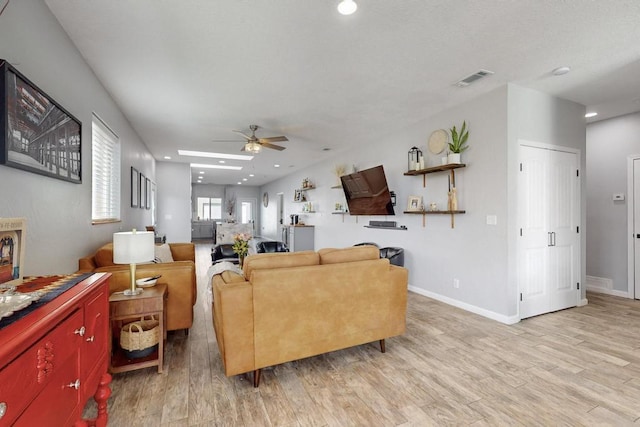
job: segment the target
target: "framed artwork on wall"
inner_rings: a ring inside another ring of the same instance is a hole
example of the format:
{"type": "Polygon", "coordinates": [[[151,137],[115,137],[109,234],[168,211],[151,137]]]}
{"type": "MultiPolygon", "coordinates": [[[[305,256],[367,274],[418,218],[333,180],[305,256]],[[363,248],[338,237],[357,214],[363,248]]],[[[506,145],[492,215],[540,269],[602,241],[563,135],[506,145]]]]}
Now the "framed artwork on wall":
{"type": "Polygon", "coordinates": [[[25,218],[0,218],[0,285],[9,285],[22,283],[25,252],[25,248],[24,244],[26,240],[25,231],[26,233],[26,222],[25,218]]]}
{"type": "Polygon", "coordinates": [[[151,182],[149,178],[146,178],[145,183],[145,196],[146,194],[145,201],[145,206],[146,210],[151,209],[151,198],[152,197],[151,190],[151,182]]]}
{"type": "Polygon", "coordinates": [[[133,208],[138,207],[140,198],[139,176],[139,172],[133,167],[131,167],[131,207],[133,208]]]}
{"type": "Polygon", "coordinates": [[[0,164],[78,184],[82,182],[81,153],[81,122],[68,112],[6,61],[0,58],[0,133],[0,164]]]}
{"type": "Polygon", "coordinates": [[[145,208],[146,198],[146,178],[141,172],[139,175],[139,186],[140,190],[139,203],[139,208],[143,209],[145,208]]]}

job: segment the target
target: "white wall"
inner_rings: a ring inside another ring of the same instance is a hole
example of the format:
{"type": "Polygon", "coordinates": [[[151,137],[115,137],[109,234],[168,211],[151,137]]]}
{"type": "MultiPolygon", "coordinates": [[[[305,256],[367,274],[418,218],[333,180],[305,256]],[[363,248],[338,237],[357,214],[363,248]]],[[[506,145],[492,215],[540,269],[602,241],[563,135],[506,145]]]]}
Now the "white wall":
{"type": "MultiPolygon", "coordinates": [[[[317,249],[324,247],[342,247],[365,241],[372,241],[382,246],[397,246],[405,248],[405,266],[409,269],[409,284],[417,291],[475,307],[491,316],[502,317],[511,312],[515,303],[507,299],[506,186],[506,153],[507,90],[506,86],[463,105],[439,114],[409,128],[397,130],[378,141],[370,141],[366,150],[359,149],[340,154],[339,158],[318,165],[265,186],[261,190],[269,192],[272,201],[278,192],[285,192],[285,219],[292,213],[299,213],[300,205],[292,202],[294,189],[300,187],[303,178],[309,177],[318,187],[307,194],[317,213],[302,215],[303,220],[316,226],[315,240],[317,249]],[[456,174],[459,207],[468,213],[455,217],[455,229],[450,228],[450,216],[428,216],[423,229],[421,216],[402,214],[410,195],[423,196],[425,204],[434,201],[442,207],[446,204],[447,174],[427,175],[427,188],[422,188],[422,178],[403,176],[407,169],[407,152],[413,146],[417,146],[425,153],[428,167],[440,164],[440,155],[429,154],[425,143],[433,130],[461,125],[464,119],[470,128],[469,149],[462,155],[467,168],[458,170],[456,174]],[[354,217],[331,214],[335,202],[345,202],[340,190],[331,189],[337,183],[332,171],[335,164],[354,164],[361,170],[383,163],[389,188],[397,193],[396,216],[383,217],[354,217]],[[408,227],[407,231],[369,229],[363,226],[371,220],[393,220],[408,227]],[[487,226],[485,220],[487,214],[498,215],[498,226],[487,226]],[[460,288],[453,288],[453,278],[460,280],[460,288]]],[[[275,202],[263,212],[263,228],[270,229],[269,222],[275,219],[275,202]]]]}
{"type": "Polygon", "coordinates": [[[42,0],[21,0],[10,2],[0,18],[0,57],[7,60],[58,103],[82,122],[82,184],[75,184],[0,165],[0,201],[0,217],[26,217],[27,223],[26,257],[24,271],[25,275],[66,274],[77,271],[77,259],[93,252],[101,245],[111,240],[113,232],[134,228],[142,229],[151,223],[151,210],[130,208],[130,167],[134,166],[153,180],[155,176],[155,163],[147,149],[66,35],[42,0]],[[91,225],[91,130],[92,112],[96,113],[119,135],[122,146],[122,222],[113,224],[91,225]]]}
{"type": "Polygon", "coordinates": [[[309,177],[318,187],[307,194],[317,213],[300,215],[304,221],[315,226],[315,248],[348,246],[365,241],[375,242],[381,246],[399,246],[405,248],[405,265],[409,271],[409,283],[412,290],[506,323],[517,321],[518,305],[513,241],[517,232],[514,207],[517,163],[517,139],[522,138],[584,149],[584,106],[516,86],[507,85],[460,106],[447,110],[406,129],[400,129],[377,141],[369,141],[367,150],[360,149],[341,154],[332,161],[327,161],[264,186],[261,190],[268,192],[273,203],[262,209],[263,230],[271,232],[277,217],[275,199],[278,192],[284,192],[286,221],[290,213],[299,213],[300,205],[292,202],[294,189],[300,187],[303,178],[309,177]],[[428,174],[426,188],[422,188],[422,178],[402,176],[407,169],[407,151],[415,145],[425,153],[428,167],[440,164],[440,156],[428,153],[426,142],[432,131],[461,125],[464,119],[470,130],[468,150],[461,156],[467,167],[456,171],[459,207],[468,213],[455,216],[455,229],[450,228],[450,216],[428,215],[423,229],[421,216],[403,214],[409,195],[422,196],[425,204],[433,202],[446,207],[447,174],[428,174]],[[331,214],[335,202],[345,202],[341,190],[331,189],[337,183],[332,171],[335,165],[344,163],[364,169],[383,163],[389,187],[397,194],[396,216],[383,217],[354,217],[331,214]],[[407,225],[408,231],[370,229],[363,227],[371,220],[395,220],[400,225],[407,225]],[[487,225],[487,215],[497,216],[497,225],[487,225]],[[453,279],[459,279],[459,288],[453,288],[453,279]]]}
{"type": "Polygon", "coordinates": [[[587,266],[586,275],[593,277],[612,281],[614,291],[619,291],[619,295],[626,295],[628,290],[627,259],[627,205],[628,201],[627,186],[627,156],[640,154],[640,112],[590,124],[587,128],[587,179],[588,183],[587,200],[587,251],[586,258],[587,266]],[[614,193],[626,194],[625,201],[615,202],[611,199],[614,193]]]}
{"type": "Polygon", "coordinates": [[[181,163],[157,162],[158,206],[158,212],[157,229],[159,233],[166,235],[166,239],[168,243],[182,242],[191,242],[191,173],[189,164],[181,163]]]}

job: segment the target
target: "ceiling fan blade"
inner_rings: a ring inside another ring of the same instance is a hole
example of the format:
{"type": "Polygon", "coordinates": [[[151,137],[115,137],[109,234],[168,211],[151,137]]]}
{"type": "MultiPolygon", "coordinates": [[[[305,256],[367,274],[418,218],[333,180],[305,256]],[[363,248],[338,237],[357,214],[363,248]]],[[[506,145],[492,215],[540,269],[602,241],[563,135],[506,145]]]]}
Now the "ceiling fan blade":
{"type": "Polygon", "coordinates": [[[280,151],[284,150],[286,148],[273,144],[271,144],[267,142],[261,142],[260,145],[262,145],[264,147],[274,149],[280,151]]]}
{"type": "Polygon", "coordinates": [[[248,135],[241,131],[237,130],[232,130],[233,132],[238,133],[245,137],[247,140],[251,140],[252,138],[252,137],[248,135]]]}
{"type": "Polygon", "coordinates": [[[243,146],[240,151],[242,152],[247,151],[245,149],[246,145],[243,145],[243,146]]]}
{"type": "Polygon", "coordinates": [[[288,138],[285,136],[275,136],[277,137],[258,138],[259,142],[264,143],[277,142],[284,141],[288,141],[288,138]]]}
{"type": "Polygon", "coordinates": [[[211,140],[211,142],[218,143],[233,143],[246,142],[243,140],[230,140],[214,139],[216,140],[211,140]]]}

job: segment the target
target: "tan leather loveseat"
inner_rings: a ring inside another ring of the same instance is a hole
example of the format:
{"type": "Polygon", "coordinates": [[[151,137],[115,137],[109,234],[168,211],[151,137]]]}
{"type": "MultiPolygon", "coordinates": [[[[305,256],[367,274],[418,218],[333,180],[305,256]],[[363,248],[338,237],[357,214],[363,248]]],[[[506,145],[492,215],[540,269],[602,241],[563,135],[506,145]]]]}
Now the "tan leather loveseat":
{"type": "MultiPolygon", "coordinates": [[[[174,330],[185,329],[187,333],[193,322],[193,306],[196,301],[197,294],[195,264],[195,247],[193,243],[170,243],[171,254],[174,262],[142,264],[136,264],[136,279],[158,275],[163,275],[158,279],[158,283],[166,283],[168,287],[167,314],[167,330],[174,330]]],[[[121,291],[130,287],[130,280],[129,265],[113,264],[113,246],[111,242],[100,247],[95,254],[79,259],[79,271],[86,272],[108,272],[112,274],[110,281],[110,292],[121,291]]]]}
{"type": "Polygon", "coordinates": [[[255,388],[259,385],[261,368],[379,340],[384,353],[384,339],[405,332],[408,273],[405,268],[390,265],[389,259],[380,259],[378,248],[369,245],[341,249],[323,249],[317,252],[270,253],[251,255],[245,259],[243,267],[244,276],[228,271],[214,276],[212,280],[213,294],[213,321],[218,344],[226,375],[230,376],[253,371],[255,388]]]}

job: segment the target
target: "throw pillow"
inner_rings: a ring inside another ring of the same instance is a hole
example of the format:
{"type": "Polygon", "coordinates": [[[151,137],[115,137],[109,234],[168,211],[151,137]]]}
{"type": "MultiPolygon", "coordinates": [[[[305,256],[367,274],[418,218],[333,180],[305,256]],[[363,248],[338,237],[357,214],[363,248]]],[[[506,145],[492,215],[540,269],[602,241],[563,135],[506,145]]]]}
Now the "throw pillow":
{"type": "Polygon", "coordinates": [[[174,262],[172,255],[171,250],[168,244],[164,244],[160,245],[155,245],[155,262],[161,263],[174,262]]]}

